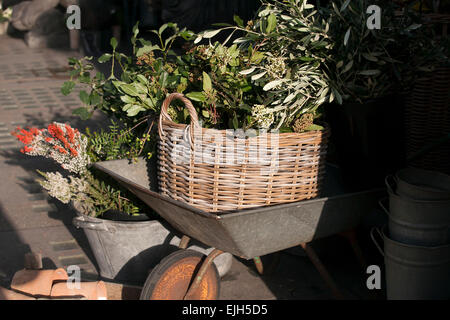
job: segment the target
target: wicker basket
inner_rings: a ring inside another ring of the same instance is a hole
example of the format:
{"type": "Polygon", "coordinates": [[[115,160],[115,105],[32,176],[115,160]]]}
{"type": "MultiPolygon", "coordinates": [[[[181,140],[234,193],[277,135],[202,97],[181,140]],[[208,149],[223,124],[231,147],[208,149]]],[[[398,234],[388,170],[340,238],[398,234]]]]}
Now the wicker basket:
{"type": "MultiPolygon", "coordinates": [[[[450,66],[441,66],[431,73],[417,80],[412,90],[407,96],[405,112],[406,146],[407,157],[413,159],[410,163],[412,166],[424,169],[439,171],[450,174],[450,143],[444,143],[430,150],[418,157],[415,156],[426,148],[434,144],[450,133],[450,66]]],[[[433,27],[442,31],[437,33],[437,38],[444,38],[448,37],[448,24],[450,24],[450,15],[446,14],[428,14],[424,16],[423,23],[429,27],[433,27]]]]}
{"type": "Polygon", "coordinates": [[[200,128],[197,114],[191,102],[181,94],[175,93],[168,96],[163,103],[159,123],[158,166],[158,180],[160,193],[208,212],[222,212],[292,202],[318,197],[325,167],[325,158],[329,133],[328,127],[322,131],[312,131],[304,133],[262,133],[258,136],[236,131],[200,128]],[[166,111],[174,99],[179,99],[184,103],[191,117],[191,125],[174,123],[166,111]]]}
{"type": "MultiPolygon", "coordinates": [[[[405,118],[406,132],[406,149],[408,157],[413,157],[426,147],[431,145],[448,134],[450,133],[450,67],[441,67],[430,75],[417,80],[411,93],[406,100],[405,118]]],[[[450,173],[450,145],[447,143],[440,146],[413,160],[410,164],[419,168],[450,173]]]]}

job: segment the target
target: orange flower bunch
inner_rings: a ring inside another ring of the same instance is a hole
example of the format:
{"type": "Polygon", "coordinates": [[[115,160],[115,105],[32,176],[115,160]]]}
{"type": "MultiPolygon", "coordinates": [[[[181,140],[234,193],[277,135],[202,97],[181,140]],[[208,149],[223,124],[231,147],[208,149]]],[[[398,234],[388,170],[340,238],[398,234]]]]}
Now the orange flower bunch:
{"type": "Polygon", "coordinates": [[[84,171],[90,162],[86,150],[88,141],[86,137],[82,135],[77,129],[73,129],[70,125],[56,122],[48,125],[46,129],[29,128],[26,130],[18,127],[15,132],[10,133],[25,145],[21,152],[33,156],[42,156],[50,158],[61,164],[63,168],[76,173],[84,171]]]}
{"type": "Polygon", "coordinates": [[[79,135],[79,131],[70,127],[69,125],[65,124],[64,126],[65,130],[56,124],[50,124],[47,129],[48,133],[52,136],[45,138],[47,142],[52,142],[54,138],[59,141],[64,147],[59,146],[54,144],[54,149],[62,153],[67,154],[69,151],[72,156],[79,156],[77,151],[78,145],[76,144],[75,137],[79,135]]]}
{"type": "Polygon", "coordinates": [[[28,153],[34,150],[29,145],[32,143],[36,136],[40,135],[43,129],[40,130],[36,128],[34,128],[26,127],[30,130],[28,131],[19,127],[17,127],[16,131],[10,133],[14,136],[26,146],[20,151],[23,153],[28,153]]]}
{"type": "Polygon", "coordinates": [[[71,127],[67,124],[62,125],[57,123],[53,123],[48,125],[47,129],[39,129],[32,127],[27,127],[28,131],[19,127],[15,131],[10,133],[25,145],[21,152],[24,153],[31,153],[34,149],[33,145],[37,142],[36,140],[43,140],[49,144],[51,144],[53,149],[63,154],[69,154],[75,157],[79,155],[77,149],[79,145],[77,141],[80,135],[79,131],[71,127]]]}

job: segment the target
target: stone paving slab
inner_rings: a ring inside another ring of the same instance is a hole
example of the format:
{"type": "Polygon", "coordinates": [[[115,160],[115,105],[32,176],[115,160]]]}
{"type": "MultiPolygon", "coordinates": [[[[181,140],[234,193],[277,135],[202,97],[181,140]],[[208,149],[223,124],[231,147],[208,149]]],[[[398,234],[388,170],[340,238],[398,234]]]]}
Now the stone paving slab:
{"type": "Polygon", "coordinates": [[[86,278],[98,278],[94,259],[82,230],[75,229],[71,223],[75,213],[71,208],[49,198],[35,180],[38,176],[36,169],[44,171],[55,171],[55,166],[50,160],[28,157],[19,152],[21,144],[9,133],[19,127],[35,126],[42,127],[53,121],[68,122],[81,129],[88,125],[97,125],[102,120],[97,116],[93,121],[82,123],[78,117],[72,115],[72,110],[81,106],[78,96],[80,88],[76,89],[72,94],[66,97],[60,91],[63,82],[67,80],[67,58],[76,54],[68,52],[44,49],[28,49],[22,40],[0,36],[0,243],[0,283],[7,287],[15,272],[23,268],[23,255],[31,250],[42,254],[46,268],[62,267],[77,263],[83,271],[82,276],[86,278]]]}

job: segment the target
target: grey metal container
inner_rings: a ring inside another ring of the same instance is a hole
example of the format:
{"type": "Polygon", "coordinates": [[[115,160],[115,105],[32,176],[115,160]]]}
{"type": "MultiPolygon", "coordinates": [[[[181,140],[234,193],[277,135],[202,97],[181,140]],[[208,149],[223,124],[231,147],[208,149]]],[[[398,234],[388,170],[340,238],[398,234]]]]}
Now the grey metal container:
{"type": "Polygon", "coordinates": [[[386,279],[386,291],[388,300],[445,300],[450,298],[450,245],[432,247],[428,247],[408,245],[394,240],[388,235],[385,226],[381,231],[377,230],[384,240],[384,249],[383,251],[375,239],[373,231],[378,229],[372,229],[372,238],[383,256],[384,255],[386,279]]]}
{"type": "Polygon", "coordinates": [[[403,197],[406,197],[417,200],[445,200],[450,201],[450,176],[440,172],[411,168],[405,168],[397,172],[394,177],[397,186],[396,190],[397,194],[403,197]]]}
{"type": "MultiPolygon", "coordinates": [[[[167,255],[178,249],[180,238],[170,226],[163,222],[155,220],[147,221],[135,221],[131,222],[113,221],[95,218],[84,215],[79,215],[73,219],[73,224],[77,227],[83,229],[87,238],[98,265],[100,275],[106,279],[129,284],[143,284],[150,271],[167,255]]],[[[214,260],[220,276],[225,275],[231,267],[232,261],[232,254],[223,254],[214,260]]],[[[192,240],[188,248],[207,254],[214,249],[192,240]]]]}
{"type": "Polygon", "coordinates": [[[440,212],[433,212],[433,207],[427,212],[427,205],[416,207],[412,204],[394,195],[390,195],[389,200],[390,206],[390,210],[387,209],[387,198],[380,201],[380,205],[389,217],[388,224],[390,234],[393,240],[402,242],[406,244],[428,246],[444,245],[450,243],[450,213],[440,212]]]}
{"type": "Polygon", "coordinates": [[[389,209],[387,209],[386,204],[381,201],[381,205],[389,216],[389,232],[393,240],[413,245],[432,246],[445,245],[450,243],[450,201],[415,200],[397,195],[394,190],[392,185],[387,183],[389,195],[389,209]]]}

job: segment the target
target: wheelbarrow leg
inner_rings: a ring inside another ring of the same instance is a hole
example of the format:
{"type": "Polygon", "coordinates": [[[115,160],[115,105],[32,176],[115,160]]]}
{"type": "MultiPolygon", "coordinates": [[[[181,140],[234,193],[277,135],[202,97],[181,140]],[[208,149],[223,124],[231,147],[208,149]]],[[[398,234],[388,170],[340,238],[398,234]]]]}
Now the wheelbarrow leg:
{"type": "Polygon", "coordinates": [[[189,237],[185,235],[183,235],[178,246],[180,250],[181,249],[186,249],[190,240],[190,237],[189,237]]]}
{"type": "Polygon", "coordinates": [[[304,250],[308,256],[311,261],[314,265],[332,292],[333,296],[337,299],[344,299],[343,295],[339,290],[336,284],[318,257],[313,249],[306,243],[302,243],[301,246],[304,250]]]}
{"type": "Polygon", "coordinates": [[[256,257],[254,258],[253,259],[254,263],[257,270],[260,275],[263,275],[264,271],[264,267],[262,262],[260,258],[261,257],[256,257]]]}
{"type": "Polygon", "coordinates": [[[269,261],[264,261],[260,258],[262,257],[257,257],[253,258],[254,263],[257,270],[260,275],[266,274],[271,274],[275,270],[278,265],[280,261],[280,252],[276,252],[271,254],[271,257],[269,261]]]}
{"type": "Polygon", "coordinates": [[[193,282],[189,288],[184,298],[184,300],[189,300],[190,294],[196,291],[198,288],[200,284],[203,279],[203,277],[210,266],[213,262],[213,260],[224,252],[218,249],[214,249],[205,259],[201,265],[200,269],[198,271],[193,282]]]}
{"type": "Polygon", "coordinates": [[[341,232],[340,235],[347,239],[352,247],[352,248],[357,259],[363,270],[366,270],[368,266],[363,254],[360,246],[359,246],[357,238],[355,229],[352,229],[352,230],[341,232]]]}

